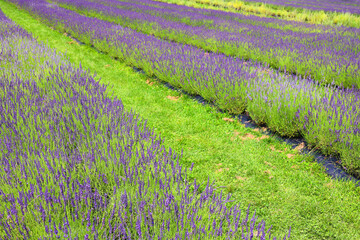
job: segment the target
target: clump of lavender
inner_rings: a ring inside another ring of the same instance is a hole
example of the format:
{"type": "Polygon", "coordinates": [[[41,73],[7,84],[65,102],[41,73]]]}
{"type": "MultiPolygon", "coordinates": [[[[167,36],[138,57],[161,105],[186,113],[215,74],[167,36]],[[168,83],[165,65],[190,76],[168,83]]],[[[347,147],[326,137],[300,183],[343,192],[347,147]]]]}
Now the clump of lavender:
{"type": "MultiPolygon", "coordinates": [[[[121,101],[107,96],[105,87],[86,71],[69,63],[63,56],[43,45],[36,42],[31,36],[11,22],[0,12],[0,45],[2,49],[0,57],[0,197],[0,239],[13,239],[238,239],[271,238],[270,228],[266,230],[264,221],[258,221],[255,213],[250,215],[250,209],[242,215],[239,204],[230,204],[230,196],[222,196],[209,181],[206,185],[187,181],[186,172],[192,169],[185,169],[179,163],[180,156],[162,145],[161,140],[153,131],[146,126],[146,122],[130,111],[125,110],[121,101]]],[[[291,237],[289,232],[283,239],[291,237]]]]}

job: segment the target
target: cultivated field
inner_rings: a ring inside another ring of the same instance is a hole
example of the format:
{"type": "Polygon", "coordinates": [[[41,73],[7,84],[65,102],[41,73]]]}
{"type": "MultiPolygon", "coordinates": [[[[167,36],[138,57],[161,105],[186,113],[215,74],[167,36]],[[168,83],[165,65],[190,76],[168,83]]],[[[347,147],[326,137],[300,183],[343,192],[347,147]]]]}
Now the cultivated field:
{"type": "Polygon", "coordinates": [[[358,28],[360,24],[360,19],[359,15],[360,4],[358,0],[344,1],[339,0],[329,1],[319,1],[303,0],[299,1],[293,0],[288,1],[276,0],[251,0],[247,1],[237,0],[161,0],[162,2],[166,2],[200,8],[206,8],[236,12],[240,12],[244,14],[272,17],[311,23],[316,24],[335,25],[358,28]]]}
{"type": "MultiPolygon", "coordinates": [[[[327,21],[322,25],[306,21],[292,21],[283,15],[259,14],[251,16],[245,7],[235,7],[235,2],[187,1],[186,6],[147,0],[0,0],[0,164],[0,239],[360,239],[360,191],[355,182],[327,175],[323,166],[314,160],[313,151],[337,159],[338,171],[360,178],[360,140],[359,136],[360,82],[360,28],[327,21]],[[250,118],[257,126],[250,128],[238,118],[238,114],[250,118]],[[297,137],[296,145],[287,144],[281,139],[297,137]]],[[[342,3],[336,1],[314,5],[294,1],[287,13],[317,14],[317,9],[330,18],[346,14],[356,20],[359,7],[356,2],[349,6],[346,13],[338,13],[342,3]],[[303,3],[308,10],[299,10],[303,3]]],[[[284,5],[281,1],[272,1],[267,8],[277,12],[284,5]]],[[[264,6],[257,3],[241,3],[261,10],[264,6]]]]}

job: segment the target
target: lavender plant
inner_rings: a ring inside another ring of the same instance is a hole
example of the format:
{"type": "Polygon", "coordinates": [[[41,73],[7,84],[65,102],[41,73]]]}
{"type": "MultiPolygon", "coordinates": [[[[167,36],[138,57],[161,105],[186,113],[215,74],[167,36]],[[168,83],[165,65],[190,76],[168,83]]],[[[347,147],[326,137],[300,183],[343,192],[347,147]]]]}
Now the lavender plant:
{"type": "MultiPolygon", "coordinates": [[[[106,87],[99,84],[95,77],[80,67],[76,67],[60,54],[42,44],[37,43],[30,35],[10,21],[0,11],[0,68],[0,239],[255,239],[271,239],[271,227],[266,230],[264,221],[258,221],[256,215],[250,215],[250,208],[242,218],[239,204],[230,203],[230,196],[222,196],[209,181],[206,185],[187,181],[186,174],[188,170],[179,165],[180,156],[162,145],[161,138],[146,126],[146,122],[130,111],[125,110],[120,99],[107,97],[106,87]]],[[[290,238],[290,231],[283,239],[290,238]]],[[[37,9],[42,7],[37,0],[37,9]]]]}

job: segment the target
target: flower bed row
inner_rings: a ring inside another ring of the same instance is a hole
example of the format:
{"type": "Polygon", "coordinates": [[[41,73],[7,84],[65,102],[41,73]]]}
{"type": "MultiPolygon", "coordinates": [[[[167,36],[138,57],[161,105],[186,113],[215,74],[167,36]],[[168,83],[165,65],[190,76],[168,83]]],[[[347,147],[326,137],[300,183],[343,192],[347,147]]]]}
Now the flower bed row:
{"type": "MultiPolygon", "coordinates": [[[[179,164],[179,156],[170,149],[165,149],[157,135],[146,126],[146,122],[130,111],[125,110],[120,99],[111,99],[106,94],[106,87],[101,85],[94,77],[80,67],[75,67],[62,55],[42,44],[37,43],[31,36],[8,19],[0,12],[0,201],[0,239],[163,239],[251,239],[259,235],[261,239],[270,238],[270,229],[265,229],[265,223],[257,220],[255,213],[251,218],[249,209],[242,217],[239,205],[230,203],[230,196],[221,196],[209,182],[206,186],[186,181],[186,169],[179,164]]],[[[51,9],[43,1],[24,1],[23,3],[49,14],[51,9]]]]}
{"type": "MultiPolygon", "coordinates": [[[[195,26],[189,25],[185,22],[173,21],[163,17],[119,7],[124,5],[112,0],[51,0],[57,3],[90,16],[113,22],[163,39],[175,41],[196,46],[209,51],[218,52],[245,59],[250,59],[269,64],[271,67],[306,76],[311,76],[311,78],[320,82],[335,84],[339,86],[350,87],[355,86],[359,88],[360,48],[360,33],[358,29],[346,30],[339,28],[326,33],[320,32],[293,31],[290,24],[283,29],[223,19],[231,14],[218,11],[216,16],[208,15],[203,18],[210,22],[197,26],[199,21],[191,21],[195,26]],[[342,34],[345,30],[346,34],[342,34]]],[[[187,12],[188,16],[195,18],[194,12],[187,12]]],[[[186,11],[181,11],[184,15],[181,19],[186,19],[186,11]]],[[[173,5],[174,10],[179,6],[173,5]]]]}

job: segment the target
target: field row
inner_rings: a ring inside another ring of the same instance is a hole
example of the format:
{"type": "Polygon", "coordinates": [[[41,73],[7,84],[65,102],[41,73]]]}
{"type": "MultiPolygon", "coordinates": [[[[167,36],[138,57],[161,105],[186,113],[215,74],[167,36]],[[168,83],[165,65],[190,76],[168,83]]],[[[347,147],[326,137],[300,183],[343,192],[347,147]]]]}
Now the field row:
{"type": "Polygon", "coordinates": [[[241,15],[223,12],[180,7],[176,5],[168,5],[165,9],[162,5],[155,11],[153,1],[146,1],[150,6],[131,3],[127,4],[114,0],[52,0],[54,2],[83,14],[119,24],[163,39],[193,45],[208,51],[217,52],[247,60],[251,59],[268,65],[274,68],[311,78],[320,82],[330,84],[347,87],[359,87],[360,51],[360,30],[318,26],[300,23],[294,23],[270,19],[255,17],[245,17],[241,15]]]}
{"type": "Polygon", "coordinates": [[[241,213],[237,204],[229,205],[230,196],[215,193],[214,187],[209,183],[200,190],[196,181],[189,183],[186,175],[188,170],[179,165],[179,155],[170,150],[166,150],[158,136],[146,126],[146,122],[124,108],[121,100],[108,98],[106,88],[80,67],[76,67],[56,51],[36,42],[29,34],[9,20],[0,12],[1,65],[0,92],[0,142],[1,158],[0,179],[1,183],[0,228],[0,238],[5,239],[38,239],[42,238],[101,239],[160,239],[215,238],[245,239],[256,235],[269,236],[264,221],[257,221],[255,215],[241,213]]]}
{"type": "Polygon", "coordinates": [[[34,8],[22,1],[13,0],[30,11],[51,26],[68,33],[84,42],[97,48],[132,65],[143,69],[147,74],[156,76],[160,79],[182,88],[193,94],[198,94],[213,102],[219,107],[234,113],[241,113],[246,109],[259,124],[264,123],[282,135],[291,136],[302,135],[308,143],[320,149],[325,153],[335,153],[341,156],[342,165],[351,173],[360,176],[359,145],[359,124],[358,111],[360,103],[360,92],[355,89],[347,89],[324,87],[310,80],[289,76],[285,76],[276,72],[272,72],[257,63],[246,62],[219,54],[205,52],[199,49],[186,45],[160,40],[152,36],[145,35],[124,27],[97,19],[85,17],[68,10],[47,5],[40,5],[34,8]]]}

